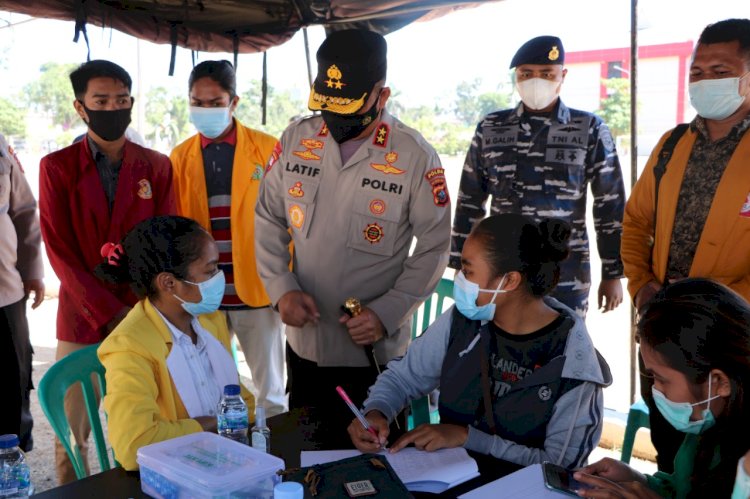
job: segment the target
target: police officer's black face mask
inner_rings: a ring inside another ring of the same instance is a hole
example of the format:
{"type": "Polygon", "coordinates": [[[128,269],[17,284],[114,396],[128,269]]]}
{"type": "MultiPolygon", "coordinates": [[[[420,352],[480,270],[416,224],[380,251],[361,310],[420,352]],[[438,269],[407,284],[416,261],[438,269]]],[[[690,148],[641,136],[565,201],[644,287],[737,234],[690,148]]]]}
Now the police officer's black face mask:
{"type": "Polygon", "coordinates": [[[379,112],[378,108],[379,96],[368,111],[363,114],[349,115],[343,115],[334,113],[327,111],[321,111],[322,117],[329,131],[336,142],[340,144],[358,136],[376,119],[379,112]]]}
{"type": "Polygon", "coordinates": [[[122,137],[131,121],[132,103],[130,108],[114,110],[92,110],[86,107],[83,101],[79,101],[85,110],[89,120],[87,124],[90,130],[106,141],[114,141],[122,137]]]}

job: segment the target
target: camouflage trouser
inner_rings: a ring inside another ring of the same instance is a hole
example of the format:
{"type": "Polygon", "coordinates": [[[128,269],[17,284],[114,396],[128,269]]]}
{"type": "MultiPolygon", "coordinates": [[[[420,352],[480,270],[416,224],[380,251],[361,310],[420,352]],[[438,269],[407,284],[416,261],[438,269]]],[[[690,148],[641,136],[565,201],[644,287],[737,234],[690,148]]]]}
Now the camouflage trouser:
{"type": "Polygon", "coordinates": [[[572,309],[583,319],[585,320],[588,308],[589,289],[572,291],[560,291],[557,289],[551,293],[551,296],[558,300],[572,309]]]}

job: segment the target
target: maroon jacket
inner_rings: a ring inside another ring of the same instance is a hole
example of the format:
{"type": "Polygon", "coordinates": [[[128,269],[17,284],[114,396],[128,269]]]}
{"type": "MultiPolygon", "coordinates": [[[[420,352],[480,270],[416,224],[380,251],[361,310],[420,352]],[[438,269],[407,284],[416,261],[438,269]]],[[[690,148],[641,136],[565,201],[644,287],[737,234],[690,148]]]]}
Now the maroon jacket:
{"type": "Polygon", "coordinates": [[[106,284],[93,274],[93,269],[104,260],[99,252],[105,242],[117,243],[137,223],[152,216],[177,213],[172,185],[172,169],[170,160],[164,155],[126,140],[116,194],[111,213],[88,142],[84,140],[44,157],[40,164],[40,217],[42,234],[50,262],[61,283],[57,319],[57,339],[66,341],[89,344],[101,341],[106,334],[105,326],[124,307],[133,305],[137,300],[127,286],[117,286],[106,284]]]}

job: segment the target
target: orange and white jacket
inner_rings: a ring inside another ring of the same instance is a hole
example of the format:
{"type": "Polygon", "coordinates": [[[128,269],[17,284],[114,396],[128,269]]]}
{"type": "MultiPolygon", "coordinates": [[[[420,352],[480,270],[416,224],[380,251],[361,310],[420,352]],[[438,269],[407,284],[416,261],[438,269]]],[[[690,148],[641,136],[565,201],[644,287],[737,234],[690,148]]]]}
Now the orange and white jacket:
{"type": "MultiPolygon", "coordinates": [[[[269,305],[270,300],[257,273],[254,241],[255,235],[255,207],[258,197],[259,188],[265,171],[265,167],[278,141],[273,136],[245,127],[236,118],[237,138],[232,174],[230,217],[231,221],[232,255],[235,288],[240,299],[247,305],[258,308],[269,305]]],[[[178,214],[195,220],[207,230],[211,231],[203,158],[199,134],[198,133],[177,146],[170,155],[173,167],[174,188],[176,196],[178,214]]]]}

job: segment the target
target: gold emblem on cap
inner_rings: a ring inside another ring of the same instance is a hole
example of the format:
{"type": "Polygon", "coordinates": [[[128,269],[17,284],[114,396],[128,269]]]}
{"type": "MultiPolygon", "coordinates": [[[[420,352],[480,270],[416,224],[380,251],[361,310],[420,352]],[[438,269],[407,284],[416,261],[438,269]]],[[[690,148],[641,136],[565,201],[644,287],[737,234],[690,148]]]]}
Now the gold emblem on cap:
{"type": "Polygon", "coordinates": [[[551,50],[549,51],[548,55],[548,59],[551,61],[556,61],[559,57],[560,53],[557,47],[558,46],[553,46],[551,50]]]}
{"type": "Polygon", "coordinates": [[[328,68],[326,73],[329,79],[325,81],[328,88],[342,89],[346,84],[341,81],[343,76],[339,68],[334,64],[328,68]]]}

